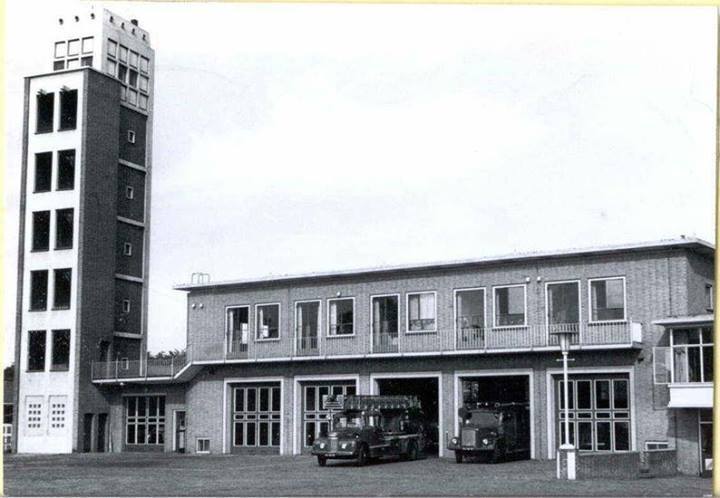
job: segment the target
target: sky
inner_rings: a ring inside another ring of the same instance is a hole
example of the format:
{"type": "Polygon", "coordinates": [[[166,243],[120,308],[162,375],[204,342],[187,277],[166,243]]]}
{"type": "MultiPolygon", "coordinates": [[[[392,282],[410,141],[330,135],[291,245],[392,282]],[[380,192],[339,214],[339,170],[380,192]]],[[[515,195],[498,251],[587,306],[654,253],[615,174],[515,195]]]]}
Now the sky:
{"type": "MultiPolygon", "coordinates": [[[[717,30],[715,8],[437,5],[177,4],[117,1],[105,6],[125,18],[137,18],[150,35],[156,54],[155,101],[149,287],[149,350],[158,351],[185,346],[185,294],[171,287],[189,281],[193,272],[207,272],[216,280],[484,257],[501,254],[675,238],[683,234],[714,241],[715,98],[717,30]]],[[[6,1],[4,229],[3,316],[6,365],[12,363],[22,131],[22,77],[45,70],[50,47],[38,33],[50,32],[59,16],[73,15],[77,1],[6,1]]]]}

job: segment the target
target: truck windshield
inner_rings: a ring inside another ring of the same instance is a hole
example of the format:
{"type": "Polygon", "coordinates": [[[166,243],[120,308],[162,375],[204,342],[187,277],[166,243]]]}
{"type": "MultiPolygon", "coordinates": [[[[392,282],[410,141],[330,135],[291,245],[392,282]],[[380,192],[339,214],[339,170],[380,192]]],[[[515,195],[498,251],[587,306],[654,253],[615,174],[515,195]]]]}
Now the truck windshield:
{"type": "Polygon", "coordinates": [[[495,412],[481,411],[475,411],[469,413],[467,418],[464,419],[464,425],[470,425],[477,426],[483,428],[493,428],[497,427],[499,416],[499,414],[495,412]]]}
{"type": "Polygon", "coordinates": [[[333,424],[334,428],[338,429],[343,428],[363,428],[363,423],[361,415],[353,415],[339,414],[335,415],[333,424]]]}

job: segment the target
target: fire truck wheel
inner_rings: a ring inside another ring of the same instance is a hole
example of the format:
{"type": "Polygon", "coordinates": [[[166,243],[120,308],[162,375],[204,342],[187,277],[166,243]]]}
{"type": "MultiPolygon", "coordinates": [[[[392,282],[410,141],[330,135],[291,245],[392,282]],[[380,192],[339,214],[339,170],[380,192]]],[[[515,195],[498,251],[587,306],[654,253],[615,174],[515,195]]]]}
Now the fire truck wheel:
{"type": "Polygon", "coordinates": [[[317,457],[318,463],[318,465],[322,467],[326,466],[327,460],[327,458],[323,456],[319,456],[317,457]]]}
{"type": "Polygon", "coordinates": [[[497,463],[504,460],[505,458],[505,452],[503,447],[499,445],[497,445],[494,450],[492,456],[492,463],[497,463]]]}
{"type": "Polygon", "coordinates": [[[369,459],[368,450],[367,446],[363,444],[360,448],[356,464],[358,466],[363,466],[367,464],[369,459]]]}
{"type": "Polygon", "coordinates": [[[459,450],[456,450],[455,453],[455,457],[456,463],[462,463],[463,461],[463,452],[459,450]]]}
{"type": "Polygon", "coordinates": [[[416,443],[412,441],[409,445],[408,450],[408,459],[411,461],[417,460],[418,456],[418,448],[416,443]]]}

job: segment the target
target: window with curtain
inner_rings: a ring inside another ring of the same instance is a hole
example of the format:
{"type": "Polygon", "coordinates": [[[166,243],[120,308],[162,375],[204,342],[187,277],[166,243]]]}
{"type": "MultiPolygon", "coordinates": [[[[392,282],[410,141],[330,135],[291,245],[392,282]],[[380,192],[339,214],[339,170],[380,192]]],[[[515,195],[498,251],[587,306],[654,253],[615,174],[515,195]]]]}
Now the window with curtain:
{"type": "Polygon", "coordinates": [[[349,335],[354,334],[354,300],[351,298],[345,298],[343,299],[334,299],[328,301],[329,310],[328,325],[328,335],[332,336],[349,335]]]}
{"type": "Polygon", "coordinates": [[[256,306],[256,337],[258,340],[279,339],[279,326],[280,304],[266,304],[256,306]]]}
{"type": "Polygon", "coordinates": [[[525,285],[520,286],[500,287],[494,289],[495,299],[495,326],[499,327],[508,326],[524,326],[526,313],[525,308],[525,285]]]}
{"type": "Polygon", "coordinates": [[[408,294],[408,331],[418,332],[423,331],[436,331],[436,317],[435,294],[432,292],[426,292],[424,293],[408,294]]]}
{"type": "Polygon", "coordinates": [[[600,321],[625,320],[625,287],[624,278],[620,277],[614,278],[590,280],[591,298],[591,321],[600,321]]]}
{"type": "Polygon", "coordinates": [[[399,309],[397,296],[378,296],[372,298],[372,312],[373,330],[375,334],[390,334],[397,335],[398,331],[398,311],[399,309]]]}

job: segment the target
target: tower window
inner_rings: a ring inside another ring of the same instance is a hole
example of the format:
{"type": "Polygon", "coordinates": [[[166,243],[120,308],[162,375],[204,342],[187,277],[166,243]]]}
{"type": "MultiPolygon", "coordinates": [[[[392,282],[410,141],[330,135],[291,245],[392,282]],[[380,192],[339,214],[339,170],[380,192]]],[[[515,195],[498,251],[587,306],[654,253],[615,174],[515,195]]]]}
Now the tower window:
{"type": "Polygon", "coordinates": [[[54,61],[53,66],[53,70],[55,71],[59,71],[64,69],[65,67],[65,61],[63,60],[57,60],[59,61],[54,61]]]}
{"type": "Polygon", "coordinates": [[[81,66],[92,66],[93,57],[91,56],[81,57],[81,66]]]}
{"type": "Polygon", "coordinates": [[[84,54],[91,53],[93,50],[93,37],[87,37],[82,39],[82,53],[84,54]]]}
{"type": "Polygon", "coordinates": [[[130,143],[134,144],[136,140],[136,135],[134,131],[132,130],[128,130],[127,135],[127,141],[130,143]]]}
{"type": "Polygon", "coordinates": [[[60,41],[55,43],[55,47],[54,54],[55,58],[64,58],[66,54],[66,44],[64,41],[60,41]]]}
{"type": "Polygon", "coordinates": [[[69,40],[67,46],[67,55],[70,56],[74,56],[79,54],[80,46],[80,40],[78,39],[72,39],[74,40],[69,40]]]}
{"type": "Polygon", "coordinates": [[[108,73],[114,77],[116,76],[117,68],[117,63],[113,60],[109,58],[108,58],[106,62],[106,72],[108,73]]]}
{"type": "Polygon", "coordinates": [[[36,133],[44,133],[51,132],[53,128],[54,108],[54,93],[48,93],[42,92],[37,94],[36,102],[37,106],[36,125],[36,133]]]}
{"type": "Polygon", "coordinates": [[[46,343],[46,331],[42,330],[37,330],[33,331],[29,331],[28,338],[28,365],[27,370],[31,372],[38,371],[44,371],[45,367],[46,343]]]}
{"type": "Polygon", "coordinates": [[[128,50],[126,46],[120,45],[119,50],[119,57],[120,61],[125,62],[127,62],[128,58],[128,50]]]}
{"type": "Polygon", "coordinates": [[[31,271],[31,285],[30,308],[31,311],[43,311],[47,309],[48,274],[47,270],[31,271]]]}
{"type": "Polygon", "coordinates": [[[54,270],[54,296],[53,309],[70,309],[71,291],[72,270],[68,268],[69,269],[58,269],[54,270]]]}
{"type": "Polygon", "coordinates": [[[74,210],[71,208],[65,209],[56,210],[56,238],[55,249],[69,249],[73,247],[73,226],[74,210]]]}
{"type": "Polygon", "coordinates": [[[52,166],[52,152],[44,152],[42,153],[35,154],[35,179],[34,192],[38,193],[43,192],[47,192],[51,190],[52,166]]]}
{"type": "Polygon", "coordinates": [[[64,371],[68,370],[69,366],[70,340],[70,330],[53,330],[52,333],[51,370],[58,371],[64,371]]]}
{"type": "Polygon", "coordinates": [[[149,65],[149,59],[145,57],[141,56],[140,57],[140,70],[145,73],[148,73],[149,65]]]}
{"type": "Polygon", "coordinates": [[[118,70],[117,77],[121,82],[126,83],[128,68],[123,64],[119,64],[118,66],[118,70]]]}
{"type": "Polygon", "coordinates": [[[133,87],[137,87],[138,83],[138,73],[136,70],[130,69],[129,72],[129,77],[128,81],[129,85],[133,87]]]}
{"type": "Polygon", "coordinates": [[[125,193],[125,195],[126,199],[130,200],[134,199],[134,188],[131,186],[126,186],[125,193]]]}
{"type": "Polygon", "coordinates": [[[71,190],[74,188],[75,168],[75,156],[76,158],[75,150],[64,150],[58,152],[58,179],[57,190],[71,190]]]}
{"type": "Polygon", "coordinates": [[[60,93],[60,130],[75,129],[77,122],[77,90],[67,90],[60,93]]]}
{"type": "Polygon", "coordinates": [[[108,55],[115,57],[117,56],[117,42],[111,39],[108,39],[108,55]]]}
{"type": "Polygon", "coordinates": [[[50,215],[49,211],[32,212],[32,251],[47,251],[49,247],[50,215]]]}
{"type": "Polygon", "coordinates": [[[126,314],[130,313],[131,305],[131,303],[129,299],[124,299],[122,302],[122,312],[126,314]]]}
{"type": "Polygon", "coordinates": [[[125,242],[123,248],[123,254],[126,256],[131,256],[132,254],[132,244],[128,242],[125,242]]]}

